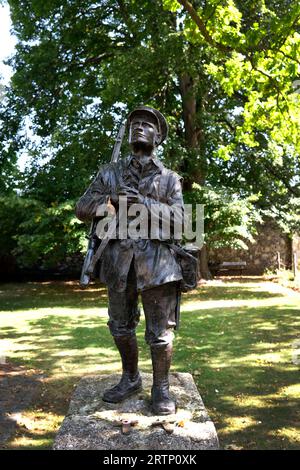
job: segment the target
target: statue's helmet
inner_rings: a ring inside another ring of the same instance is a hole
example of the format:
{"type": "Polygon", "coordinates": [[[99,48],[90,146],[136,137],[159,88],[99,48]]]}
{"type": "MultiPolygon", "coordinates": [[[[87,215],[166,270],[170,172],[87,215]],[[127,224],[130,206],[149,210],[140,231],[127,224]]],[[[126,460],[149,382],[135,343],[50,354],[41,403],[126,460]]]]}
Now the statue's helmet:
{"type": "Polygon", "coordinates": [[[136,108],[131,112],[130,112],[127,118],[127,125],[130,130],[130,125],[133,118],[134,117],[141,114],[149,114],[156,119],[158,132],[157,133],[155,145],[156,146],[160,145],[166,138],[168,134],[168,125],[166,120],[162,113],[156,109],[151,107],[145,106],[140,106],[136,108]]]}

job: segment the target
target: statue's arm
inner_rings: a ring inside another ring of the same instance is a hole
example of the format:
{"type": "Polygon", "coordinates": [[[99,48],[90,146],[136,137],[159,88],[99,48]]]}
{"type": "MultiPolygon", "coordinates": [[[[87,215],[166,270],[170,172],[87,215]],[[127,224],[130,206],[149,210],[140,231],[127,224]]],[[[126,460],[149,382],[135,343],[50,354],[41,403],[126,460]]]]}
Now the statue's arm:
{"type": "Polygon", "coordinates": [[[144,203],[150,211],[152,206],[157,206],[161,207],[161,209],[165,208],[169,208],[171,206],[179,206],[183,209],[184,205],[183,200],[181,178],[177,174],[173,173],[170,177],[170,181],[168,184],[169,187],[167,195],[166,202],[159,201],[153,198],[148,196],[144,198],[144,203]]]}
{"type": "Polygon", "coordinates": [[[110,172],[108,166],[103,166],[105,167],[101,167],[96,176],[90,185],[85,192],[78,201],[75,208],[75,213],[78,219],[85,222],[90,220],[95,217],[97,212],[97,208],[102,204],[107,204],[111,190],[110,172]]]}
{"type": "Polygon", "coordinates": [[[183,233],[184,221],[184,205],[182,191],[182,178],[177,175],[178,174],[173,173],[170,177],[171,178],[167,195],[166,202],[162,202],[150,197],[144,197],[144,203],[148,210],[150,216],[150,212],[156,214],[159,212],[162,220],[167,220],[170,218],[171,224],[171,230],[173,233],[174,224],[176,220],[177,234],[180,226],[183,233]],[[170,217],[170,213],[173,215],[170,217]]]}

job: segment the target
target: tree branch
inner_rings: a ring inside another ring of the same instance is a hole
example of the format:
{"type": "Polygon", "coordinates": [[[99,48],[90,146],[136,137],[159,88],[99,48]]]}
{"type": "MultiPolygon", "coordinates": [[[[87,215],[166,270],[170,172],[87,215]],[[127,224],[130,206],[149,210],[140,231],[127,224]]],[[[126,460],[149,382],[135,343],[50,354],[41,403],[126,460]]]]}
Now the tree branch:
{"type": "Polygon", "coordinates": [[[216,42],[212,37],[207,29],[205,24],[201,17],[198,14],[191,3],[187,0],[178,0],[178,1],[184,8],[189,14],[198,27],[198,28],[200,32],[204,38],[209,44],[223,52],[231,52],[235,50],[235,49],[229,46],[219,43],[216,42]]]}
{"type": "Polygon", "coordinates": [[[300,17],[300,15],[297,15],[290,27],[287,34],[283,37],[280,40],[275,46],[275,50],[279,50],[285,43],[291,32],[297,24],[300,17]]]}
{"type": "MultiPolygon", "coordinates": [[[[231,52],[235,51],[245,55],[247,58],[250,51],[261,50],[265,50],[265,47],[258,47],[260,46],[253,47],[249,46],[248,51],[237,47],[233,47],[216,42],[211,35],[207,29],[204,21],[199,15],[195,9],[190,1],[186,0],[177,0],[184,8],[191,17],[198,27],[201,34],[206,41],[209,44],[222,52],[231,52]]],[[[279,50],[285,42],[288,36],[297,23],[300,16],[297,16],[290,27],[289,32],[285,37],[281,39],[281,44],[277,45],[276,52],[280,52],[284,54],[283,52],[279,50]]],[[[285,54],[286,56],[299,63],[297,60],[285,54]]],[[[266,38],[265,35],[262,40],[266,38]]]]}
{"type": "MultiPolygon", "coordinates": [[[[284,57],[290,58],[289,59],[294,61],[300,65],[300,61],[298,60],[296,59],[298,58],[293,57],[290,55],[286,53],[279,49],[280,50],[275,51],[278,53],[280,53],[284,55],[284,57]]],[[[270,57],[269,55],[268,57],[270,57]]]]}
{"type": "Polygon", "coordinates": [[[278,173],[275,169],[270,163],[265,160],[263,160],[262,163],[266,170],[268,171],[276,178],[281,182],[290,193],[291,194],[299,198],[300,194],[297,190],[297,188],[291,186],[289,182],[283,176],[281,171],[278,173]]]}
{"type": "MultiPolygon", "coordinates": [[[[279,104],[279,94],[282,98],[284,102],[285,100],[288,109],[288,106],[287,100],[286,98],[282,92],[275,79],[267,73],[260,69],[254,66],[252,60],[251,62],[252,68],[259,73],[268,78],[271,83],[272,83],[274,87],[277,91],[277,98],[276,96],[277,105],[281,113],[283,113],[283,111],[279,104]]],[[[288,110],[288,114],[290,115],[289,110],[289,108],[288,110]]]]}

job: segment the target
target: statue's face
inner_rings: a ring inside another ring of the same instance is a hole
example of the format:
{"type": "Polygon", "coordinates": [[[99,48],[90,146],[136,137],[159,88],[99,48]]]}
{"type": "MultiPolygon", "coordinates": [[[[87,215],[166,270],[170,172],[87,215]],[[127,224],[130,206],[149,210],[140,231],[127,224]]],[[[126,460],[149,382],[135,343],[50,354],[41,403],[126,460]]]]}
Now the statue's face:
{"type": "Polygon", "coordinates": [[[155,117],[148,113],[141,112],[134,115],[131,121],[130,128],[129,139],[129,143],[134,146],[141,144],[148,147],[154,147],[156,143],[156,138],[158,133],[157,122],[155,117]]]}

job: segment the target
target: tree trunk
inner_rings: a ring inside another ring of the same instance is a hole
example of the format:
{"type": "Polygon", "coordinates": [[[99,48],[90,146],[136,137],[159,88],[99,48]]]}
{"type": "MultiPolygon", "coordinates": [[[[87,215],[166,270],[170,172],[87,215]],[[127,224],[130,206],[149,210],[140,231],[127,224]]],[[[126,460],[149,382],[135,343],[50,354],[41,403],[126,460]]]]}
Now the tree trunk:
{"type": "MultiPolygon", "coordinates": [[[[185,174],[184,183],[184,190],[191,191],[193,182],[196,182],[201,185],[205,184],[207,164],[204,154],[201,150],[203,142],[203,133],[197,121],[197,102],[195,94],[195,84],[193,78],[185,73],[180,78],[180,90],[182,99],[183,113],[183,118],[185,130],[185,137],[187,149],[189,150],[187,157],[183,160],[181,170],[185,174]]],[[[208,263],[206,246],[204,245],[200,253],[200,267],[202,279],[211,279],[212,277],[208,267],[208,263]]]]}
{"type": "Polygon", "coordinates": [[[201,278],[208,280],[211,280],[213,277],[209,269],[208,264],[207,248],[206,244],[204,244],[200,252],[200,258],[199,256],[200,266],[200,270],[201,278]]]}

